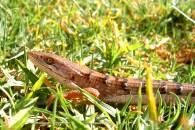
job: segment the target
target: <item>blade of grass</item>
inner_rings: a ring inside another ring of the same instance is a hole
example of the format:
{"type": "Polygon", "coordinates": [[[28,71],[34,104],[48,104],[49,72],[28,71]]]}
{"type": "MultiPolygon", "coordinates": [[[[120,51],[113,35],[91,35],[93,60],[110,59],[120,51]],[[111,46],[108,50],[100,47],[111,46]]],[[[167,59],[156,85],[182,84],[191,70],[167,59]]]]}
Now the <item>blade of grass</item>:
{"type": "Polygon", "coordinates": [[[152,122],[151,121],[152,125],[152,129],[157,129],[158,122],[157,117],[157,112],[156,103],[152,87],[152,84],[151,71],[149,68],[146,68],[147,75],[146,76],[146,92],[148,101],[148,105],[149,115],[152,122]]]}
{"type": "Polygon", "coordinates": [[[66,113],[70,114],[68,110],[69,109],[73,109],[69,102],[65,99],[62,93],[63,92],[60,92],[57,88],[58,92],[58,95],[61,106],[65,112],[66,113]]]}
{"type": "MultiPolygon", "coordinates": [[[[138,111],[140,111],[141,112],[142,107],[141,109],[142,103],[142,86],[139,86],[138,95],[139,100],[138,105],[138,111]]],[[[141,114],[139,112],[135,115],[137,115],[137,128],[140,129],[141,129],[141,121],[140,123],[141,119],[141,114]]]]}
{"type": "Polygon", "coordinates": [[[38,90],[39,90],[43,83],[46,77],[45,73],[44,72],[33,86],[31,92],[27,95],[26,100],[30,99],[32,97],[35,91],[36,92],[38,90]]]}
{"type": "Polygon", "coordinates": [[[84,122],[86,124],[90,123],[92,120],[95,120],[95,118],[98,114],[99,113],[95,113],[93,114],[87,118],[84,122]]]}
{"type": "Polygon", "coordinates": [[[178,120],[181,110],[181,103],[179,97],[175,94],[171,92],[170,93],[175,97],[176,101],[177,110],[173,117],[168,119],[168,120],[161,124],[159,124],[159,129],[165,129],[172,125],[172,124],[178,120]]]}
{"type": "Polygon", "coordinates": [[[44,80],[46,76],[44,73],[43,73],[39,79],[33,86],[30,93],[23,99],[19,101],[16,105],[16,110],[17,110],[21,109],[24,105],[25,104],[30,101],[31,101],[31,99],[33,96],[34,92],[40,89],[41,85],[42,85],[44,80]]]}
{"type": "Polygon", "coordinates": [[[13,107],[14,108],[15,108],[15,104],[13,100],[11,95],[1,86],[0,85],[0,89],[8,98],[13,107]]]}
{"type": "Polygon", "coordinates": [[[68,114],[64,113],[59,112],[61,113],[60,114],[67,118],[68,118],[68,119],[72,125],[73,128],[71,129],[80,130],[88,130],[88,129],[87,125],[83,123],[76,118],[68,114]]]}
{"type": "Polygon", "coordinates": [[[12,129],[18,130],[21,129],[29,118],[31,110],[34,105],[38,99],[37,97],[33,99],[29,102],[29,103],[24,106],[23,109],[19,110],[11,119],[10,121],[9,128],[12,129]]]}
{"type": "Polygon", "coordinates": [[[28,76],[30,80],[33,84],[38,80],[38,77],[35,75],[29,70],[28,69],[23,63],[16,59],[17,64],[21,67],[21,68],[28,76]]]}
{"type": "Polygon", "coordinates": [[[90,101],[102,111],[109,120],[110,122],[114,124],[112,120],[108,114],[108,113],[114,117],[115,117],[116,113],[116,110],[114,108],[107,104],[103,102],[86,91],[82,89],[79,87],[77,88],[86,96],[89,101],[90,101]]]}
{"type": "Polygon", "coordinates": [[[57,104],[58,100],[58,96],[56,97],[55,98],[53,108],[51,120],[50,119],[51,125],[51,129],[55,129],[55,117],[56,119],[55,115],[56,117],[57,104]]]}
{"type": "Polygon", "coordinates": [[[127,102],[125,104],[120,112],[120,114],[124,115],[127,110],[127,109],[129,106],[131,102],[131,98],[129,98],[127,102]]]}
{"type": "Polygon", "coordinates": [[[193,23],[195,24],[195,21],[183,12],[178,8],[176,6],[172,5],[171,7],[176,10],[184,16],[193,23]]]}

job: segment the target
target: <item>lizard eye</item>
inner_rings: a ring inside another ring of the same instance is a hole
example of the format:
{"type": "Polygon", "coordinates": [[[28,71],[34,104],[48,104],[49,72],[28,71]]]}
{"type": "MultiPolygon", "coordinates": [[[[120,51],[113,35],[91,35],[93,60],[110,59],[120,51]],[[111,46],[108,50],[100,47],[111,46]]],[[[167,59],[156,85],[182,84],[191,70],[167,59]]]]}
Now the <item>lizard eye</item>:
{"type": "Polygon", "coordinates": [[[54,64],[54,59],[50,58],[45,58],[47,59],[44,59],[46,63],[50,65],[54,64]]]}

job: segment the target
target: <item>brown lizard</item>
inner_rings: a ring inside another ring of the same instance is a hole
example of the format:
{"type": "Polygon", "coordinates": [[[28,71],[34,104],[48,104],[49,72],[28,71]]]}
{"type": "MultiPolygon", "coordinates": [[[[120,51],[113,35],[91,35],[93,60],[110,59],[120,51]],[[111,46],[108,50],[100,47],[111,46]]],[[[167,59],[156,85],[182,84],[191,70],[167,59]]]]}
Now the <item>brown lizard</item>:
{"type": "MultiPolygon", "coordinates": [[[[72,89],[77,89],[77,85],[78,86],[85,89],[102,100],[106,102],[122,103],[126,103],[131,96],[131,104],[138,104],[138,90],[141,85],[142,89],[142,104],[147,104],[146,87],[146,80],[137,79],[123,78],[119,78],[112,76],[103,74],[87,68],[78,65],[64,58],[62,58],[54,54],[33,51],[28,53],[29,58],[34,64],[36,66],[43,71],[47,73],[54,78],[60,82],[64,85],[72,89]]],[[[170,92],[177,94],[181,98],[186,99],[190,92],[192,93],[190,100],[190,104],[195,103],[195,85],[191,84],[166,81],[157,80],[153,80],[152,83],[153,87],[153,91],[159,90],[161,94],[163,102],[169,104],[175,102],[175,98],[170,92]]],[[[157,102],[158,104],[158,99],[157,102]]]]}

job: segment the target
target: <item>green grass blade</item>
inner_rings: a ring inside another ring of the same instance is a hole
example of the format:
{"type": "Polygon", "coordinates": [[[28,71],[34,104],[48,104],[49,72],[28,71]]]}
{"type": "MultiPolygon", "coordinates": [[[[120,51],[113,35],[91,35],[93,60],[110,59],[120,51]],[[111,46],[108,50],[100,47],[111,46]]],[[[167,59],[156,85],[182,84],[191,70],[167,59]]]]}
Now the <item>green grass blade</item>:
{"type": "Polygon", "coordinates": [[[44,81],[46,77],[46,76],[44,72],[33,86],[31,91],[27,96],[26,98],[27,100],[33,96],[34,92],[38,91],[44,82],[44,81]]]}
{"type": "Polygon", "coordinates": [[[33,99],[27,104],[26,104],[24,108],[20,110],[12,117],[10,122],[12,123],[8,125],[10,126],[9,127],[10,129],[19,130],[21,129],[29,118],[31,110],[34,105],[38,99],[39,98],[35,98],[33,99]]]}
{"type": "Polygon", "coordinates": [[[55,97],[53,108],[52,116],[50,121],[51,123],[51,129],[55,129],[55,124],[56,112],[58,99],[58,95],[57,97],[55,97]]]}
{"type": "Polygon", "coordinates": [[[109,115],[108,114],[108,113],[114,117],[115,117],[116,113],[116,110],[114,108],[107,104],[103,102],[86,91],[82,89],[79,87],[77,88],[86,96],[89,101],[90,101],[102,111],[108,119],[112,122],[112,121],[109,115]]]}
{"type": "Polygon", "coordinates": [[[28,76],[30,80],[33,84],[38,80],[38,77],[35,75],[29,70],[28,69],[23,63],[16,59],[17,64],[21,67],[21,68],[28,76]]]}
{"type": "Polygon", "coordinates": [[[159,128],[161,129],[165,129],[172,125],[172,124],[178,120],[181,110],[181,103],[179,97],[175,94],[171,92],[170,92],[175,98],[176,100],[176,104],[177,108],[176,112],[173,117],[169,118],[168,120],[161,124],[159,124],[159,128]]]}
{"type": "Polygon", "coordinates": [[[88,130],[88,129],[87,125],[83,123],[76,118],[68,114],[64,113],[63,115],[67,118],[68,118],[68,119],[70,122],[74,130],[88,130]]]}

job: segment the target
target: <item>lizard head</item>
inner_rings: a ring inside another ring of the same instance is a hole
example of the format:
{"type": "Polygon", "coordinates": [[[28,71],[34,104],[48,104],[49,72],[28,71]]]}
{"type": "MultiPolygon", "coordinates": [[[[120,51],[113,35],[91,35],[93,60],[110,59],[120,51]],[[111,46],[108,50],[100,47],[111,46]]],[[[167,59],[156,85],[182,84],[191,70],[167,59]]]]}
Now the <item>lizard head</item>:
{"type": "Polygon", "coordinates": [[[74,63],[71,62],[54,54],[47,53],[35,51],[32,51],[28,53],[29,60],[30,59],[33,63],[33,64],[43,71],[47,73],[53,77],[54,78],[58,80],[62,83],[66,80],[70,79],[74,75],[77,73],[74,68],[74,63]]]}
{"type": "Polygon", "coordinates": [[[64,58],[58,56],[54,54],[47,53],[35,51],[32,51],[28,53],[29,60],[30,59],[33,63],[33,64],[43,71],[47,73],[54,78],[62,83],[62,84],[67,86],[67,87],[75,89],[76,87],[76,85],[74,83],[74,77],[77,76],[84,76],[89,75],[90,71],[91,73],[90,69],[80,66],[64,58]]]}

